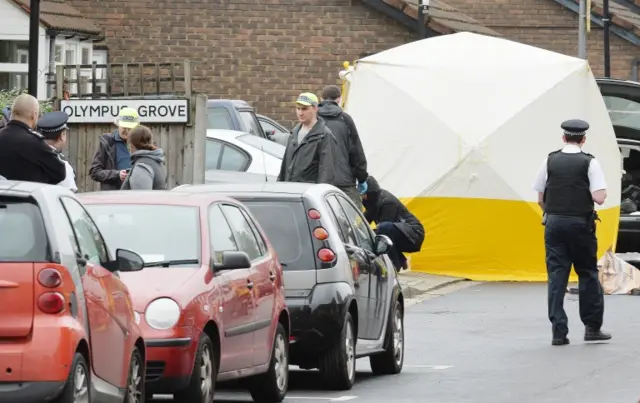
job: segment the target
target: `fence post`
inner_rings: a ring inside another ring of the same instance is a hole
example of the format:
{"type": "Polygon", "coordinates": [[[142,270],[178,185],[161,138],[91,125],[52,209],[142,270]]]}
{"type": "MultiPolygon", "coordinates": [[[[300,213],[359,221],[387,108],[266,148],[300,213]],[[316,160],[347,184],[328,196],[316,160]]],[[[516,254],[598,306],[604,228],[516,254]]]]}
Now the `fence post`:
{"type": "Polygon", "coordinates": [[[194,134],[194,150],[193,173],[192,184],[204,184],[205,176],[205,155],[206,147],[207,125],[207,96],[203,94],[199,94],[190,99],[195,99],[195,116],[193,128],[194,134]]]}
{"type": "Polygon", "coordinates": [[[56,98],[61,101],[64,97],[64,86],[65,78],[64,80],[65,66],[63,65],[60,65],[56,66],[56,77],[55,75],[56,83],[56,98]]]}

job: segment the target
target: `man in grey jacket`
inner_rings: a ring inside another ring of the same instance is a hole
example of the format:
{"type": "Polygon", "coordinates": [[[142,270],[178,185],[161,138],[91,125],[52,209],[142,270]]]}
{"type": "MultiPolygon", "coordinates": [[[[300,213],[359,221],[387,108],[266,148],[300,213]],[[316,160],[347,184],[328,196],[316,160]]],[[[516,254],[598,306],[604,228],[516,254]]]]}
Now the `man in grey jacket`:
{"type": "Polygon", "coordinates": [[[324,121],[336,138],[337,142],[335,161],[335,185],[348,195],[357,206],[362,208],[362,195],[367,191],[367,161],[356,126],[351,116],[342,110],[340,106],[341,96],[341,89],[335,85],[329,85],[324,88],[322,94],[322,101],[319,105],[318,114],[324,121]]]}
{"type": "Polygon", "coordinates": [[[336,146],[336,140],[332,132],[325,125],[323,120],[317,117],[318,99],[314,93],[303,93],[297,98],[296,113],[300,123],[294,128],[287,144],[279,176],[278,181],[335,184],[335,175],[334,158],[336,146]]]}

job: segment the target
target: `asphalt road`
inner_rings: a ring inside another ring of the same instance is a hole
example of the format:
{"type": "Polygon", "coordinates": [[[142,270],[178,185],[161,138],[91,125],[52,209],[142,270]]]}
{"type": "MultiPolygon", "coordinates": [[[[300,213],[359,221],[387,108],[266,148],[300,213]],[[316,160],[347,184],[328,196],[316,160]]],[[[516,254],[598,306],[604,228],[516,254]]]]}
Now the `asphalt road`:
{"type": "MultiPolygon", "coordinates": [[[[609,343],[589,344],[582,340],[583,328],[578,315],[577,296],[568,295],[565,303],[570,320],[570,346],[555,347],[550,344],[550,326],[546,317],[546,287],[542,284],[478,284],[413,305],[407,309],[405,320],[406,338],[406,357],[404,371],[398,376],[376,377],[371,375],[367,359],[359,359],[357,383],[349,392],[330,392],[318,390],[315,373],[294,370],[286,403],[321,403],[335,401],[350,401],[354,403],[556,403],[602,403],[636,403],[640,397],[640,383],[636,380],[640,375],[640,296],[606,296],[605,330],[612,332],[613,338],[609,343]]],[[[251,402],[250,396],[240,391],[219,390],[216,394],[216,402],[251,402]]]]}

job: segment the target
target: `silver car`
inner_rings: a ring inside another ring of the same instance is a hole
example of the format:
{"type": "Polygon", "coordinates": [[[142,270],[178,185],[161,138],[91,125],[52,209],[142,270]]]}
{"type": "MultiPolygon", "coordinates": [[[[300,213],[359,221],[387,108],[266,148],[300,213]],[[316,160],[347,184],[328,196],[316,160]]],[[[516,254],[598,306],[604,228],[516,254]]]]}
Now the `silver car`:
{"type": "Polygon", "coordinates": [[[404,297],[392,263],[386,254],[393,244],[388,237],[374,233],[362,214],[343,192],[331,185],[275,182],[262,183],[185,185],[173,191],[197,193],[206,192],[224,194],[243,202],[257,219],[275,248],[284,267],[286,300],[291,314],[291,333],[290,362],[304,369],[319,368],[328,388],[338,390],[348,390],[353,386],[355,379],[355,359],[369,355],[372,371],[377,374],[396,374],[402,371],[404,354],[404,297]]]}

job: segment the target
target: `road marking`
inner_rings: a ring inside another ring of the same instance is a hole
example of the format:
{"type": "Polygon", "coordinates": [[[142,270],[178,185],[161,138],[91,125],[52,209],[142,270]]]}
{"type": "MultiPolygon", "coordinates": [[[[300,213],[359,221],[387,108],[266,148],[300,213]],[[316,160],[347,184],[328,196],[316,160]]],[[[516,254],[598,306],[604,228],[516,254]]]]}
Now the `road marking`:
{"type": "Polygon", "coordinates": [[[357,398],[357,396],[342,396],[334,398],[330,397],[319,397],[299,396],[286,396],[285,400],[286,399],[301,400],[323,400],[334,401],[338,402],[352,400],[357,398]]]}
{"type": "Polygon", "coordinates": [[[446,365],[435,365],[417,364],[413,365],[407,364],[402,365],[405,367],[414,368],[426,368],[436,370],[442,370],[451,368],[454,366],[446,365]]]}

